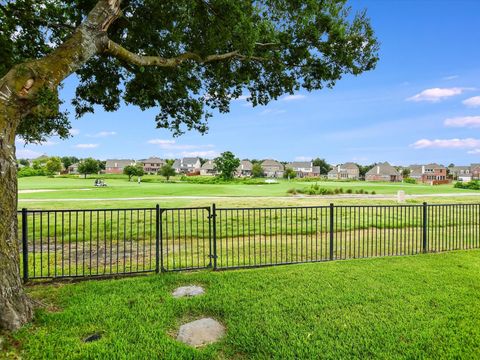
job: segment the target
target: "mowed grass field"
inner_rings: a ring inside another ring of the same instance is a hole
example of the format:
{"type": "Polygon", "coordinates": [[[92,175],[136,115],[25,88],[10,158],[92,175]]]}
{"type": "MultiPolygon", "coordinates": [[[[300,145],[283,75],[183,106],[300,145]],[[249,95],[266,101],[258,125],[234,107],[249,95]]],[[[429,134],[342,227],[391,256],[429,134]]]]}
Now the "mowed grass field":
{"type": "Polygon", "coordinates": [[[116,280],[92,281],[70,284],[35,285],[28,288],[28,292],[41,306],[33,323],[7,338],[3,348],[6,357],[20,356],[26,359],[54,358],[69,359],[157,358],[162,359],[357,359],[374,358],[475,359],[480,355],[480,250],[391,258],[356,260],[223,272],[206,271],[185,273],[174,273],[116,280]],[[206,316],[212,317],[226,325],[227,334],[219,343],[200,349],[190,348],[176,341],[175,337],[180,324],[206,316]],[[173,299],[171,292],[177,287],[192,284],[204,286],[207,294],[194,298],[173,299]],[[101,333],[101,340],[85,344],[82,339],[94,333],[101,333]]]}
{"type": "MultiPolygon", "coordinates": [[[[19,207],[26,207],[32,209],[53,209],[72,208],[73,204],[78,208],[151,207],[158,203],[165,207],[192,206],[205,206],[215,202],[220,206],[250,207],[269,206],[300,206],[323,205],[333,202],[331,197],[290,196],[287,191],[293,188],[301,189],[314,184],[314,182],[292,181],[281,180],[275,184],[196,184],[177,181],[166,183],[158,176],[147,176],[143,178],[147,181],[140,184],[134,181],[128,183],[127,176],[107,176],[105,180],[108,186],[104,188],[93,187],[94,178],[65,178],[31,177],[19,179],[19,207]],[[211,199],[207,197],[222,197],[219,199],[211,199]],[[72,203],[71,199],[80,199],[72,203]]],[[[323,181],[316,184],[329,189],[339,188],[374,192],[378,198],[382,195],[393,196],[401,189],[408,195],[429,195],[425,199],[432,203],[444,202],[476,202],[480,197],[461,195],[472,194],[469,190],[457,189],[450,185],[431,186],[422,184],[380,183],[359,181],[345,182],[323,181]],[[431,197],[436,194],[449,194],[449,197],[431,197]]],[[[391,204],[395,201],[370,198],[348,198],[340,196],[333,201],[338,204],[349,204],[364,203],[391,204]]],[[[419,203],[425,200],[417,198],[408,202],[419,203]]]]}

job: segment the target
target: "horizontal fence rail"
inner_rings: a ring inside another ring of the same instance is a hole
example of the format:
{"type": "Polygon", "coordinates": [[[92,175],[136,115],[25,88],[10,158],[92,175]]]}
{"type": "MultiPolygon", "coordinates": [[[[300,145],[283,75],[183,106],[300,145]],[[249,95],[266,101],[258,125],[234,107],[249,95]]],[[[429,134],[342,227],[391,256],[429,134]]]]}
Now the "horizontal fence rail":
{"type": "Polygon", "coordinates": [[[425,203],[418,205],[370,205],[250,208],[193,207],[189,208],[155,208],[75,210],[22,210],[19,214],[19,227],[22,244],[23,280],[70,277],[87,277],[199,269],[227,269],[386,256],[397,256],[462,249],[480,248],[480,204],[466,204],[430,205],[425,203]]]}

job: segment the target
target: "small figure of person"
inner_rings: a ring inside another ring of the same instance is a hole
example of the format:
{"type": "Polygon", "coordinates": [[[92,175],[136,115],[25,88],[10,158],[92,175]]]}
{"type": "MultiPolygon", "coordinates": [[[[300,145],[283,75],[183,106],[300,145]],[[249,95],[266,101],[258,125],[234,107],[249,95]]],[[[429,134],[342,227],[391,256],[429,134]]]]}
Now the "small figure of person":
{"type": "Polygon", "coordinates": [[[142,183],[141,182],[141,177],[138,177],[138,184],[142,183]]]}

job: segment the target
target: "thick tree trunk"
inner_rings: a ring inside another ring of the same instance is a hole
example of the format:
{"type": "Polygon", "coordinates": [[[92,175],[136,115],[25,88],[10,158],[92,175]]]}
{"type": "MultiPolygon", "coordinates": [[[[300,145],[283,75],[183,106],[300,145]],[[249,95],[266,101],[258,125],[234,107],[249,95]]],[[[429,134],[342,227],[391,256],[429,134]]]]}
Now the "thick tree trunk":
{"type": "Polygon", "coordinates": [[[5,104],[0,101],[0,328],[12,330],[16,329],[31,319],[33,313],[31,304],[22,287],[19,266],[19,243],[17,233],[17,189],[15,147],[15,132],[19,120],[6,117],[15,112],[13,108],[5,108],[5,104]]]}
{"type": "Polygon", "coordinates": [[[102,52],[108,44],[106,36],[106,31],[111,23],[120,15],[120,6],[121,0],[99,0],[82,25],[77,28],[69,39],[50,54],[41,59],[17,65],[0,80],[0,329],[13,330],[17,329],[31,319],[33,314],[32,305],[22,287],[19,265],[19,243],[17,233],[17,189],[15,147],[16,130],[22,118],[34,110],[35,97],[40,89],[47,88],[53,91],[57,91],[58,85],[67,77],[79,68],[93,56],[102,52]]]}

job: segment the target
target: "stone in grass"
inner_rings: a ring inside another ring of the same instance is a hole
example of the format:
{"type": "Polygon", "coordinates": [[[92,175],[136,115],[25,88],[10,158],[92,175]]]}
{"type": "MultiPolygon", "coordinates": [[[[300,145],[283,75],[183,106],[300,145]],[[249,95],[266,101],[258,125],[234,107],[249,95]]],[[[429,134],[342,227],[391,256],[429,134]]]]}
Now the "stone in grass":
{"type": "Polygon", "coordinates": [[[221,324],[215,320],[211,318],[204,318],[185,324],[181,326],[178,333],[177,340],[186,344],[193,347],[199,347],[217,342],[225,335],[225,327],[221,324]]]}
{"type": "Polygon", "coordinates": [[[83,341],[86,343],[88,343],[100,340],[101,336],[101,334],[99,333],[95,333],[86,337],[83,341]]]}
{"type": "Polygon", "coordinates": [[[202,287],[193,285],[192,286],[188,286],[180,287],[174,290],[173,294],[172,292],[173,297],[178,298],[187,296],[189,297],[201,295],[205,293],[204,289],[202,287]]]}

